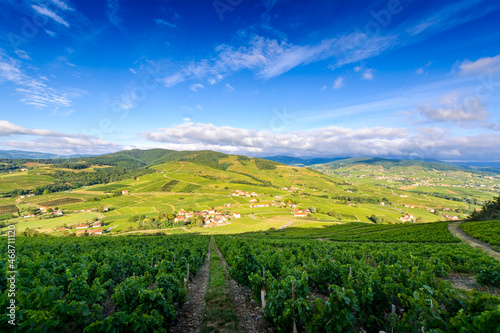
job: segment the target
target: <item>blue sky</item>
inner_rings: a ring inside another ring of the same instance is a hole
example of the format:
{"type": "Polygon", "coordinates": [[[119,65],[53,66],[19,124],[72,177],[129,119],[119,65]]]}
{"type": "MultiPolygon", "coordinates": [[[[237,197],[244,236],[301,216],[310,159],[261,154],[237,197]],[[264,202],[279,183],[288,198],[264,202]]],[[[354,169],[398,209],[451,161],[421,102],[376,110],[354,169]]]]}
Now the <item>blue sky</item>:
{"type": "Polygon", "coordinates": [[[497,160],[500,153],[500,16],[500,2],[489,0],[442,1],[287,1],[281,0],[147,1],[147,6],[138,1],[67,1],[63,0],[23,1],[3,0],[0,5],[0,148],[49,152],[61,154],[98,154],[125,149],[158,147],[179,150],[206,149],[257,156],[283,155],[304,156],[369,156],[421,158],[435,158],[445,160],[497,160]]]}

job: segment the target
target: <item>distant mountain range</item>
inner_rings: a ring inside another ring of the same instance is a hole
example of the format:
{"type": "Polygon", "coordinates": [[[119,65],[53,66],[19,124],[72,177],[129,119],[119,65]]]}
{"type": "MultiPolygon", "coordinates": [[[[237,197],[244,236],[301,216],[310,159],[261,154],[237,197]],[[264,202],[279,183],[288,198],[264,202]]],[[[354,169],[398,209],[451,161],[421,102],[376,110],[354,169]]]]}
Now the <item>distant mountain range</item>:
{"type": "MultiPolygon", "coordinates": [[[[153,165],[174,160],[178,160],[202,162],[205,164],[218,164],[218,159],[228,156],[224,153],[209,151],[178,151],[163,149],[154,149],[144,150],[134,149],[102,155],[83,155],[79,154],[69,155],[61,155],[45,153],[15,150],[0,150],[0,159],[65,159],[82,160],[83,157],[90,162],[108,164],[106,163],[112,160],[114,165],[135,164],[138,166],[153,165]]],[[[320,158],[301,158],[281,155],[277,156],[262,157],[262,159],[276,162],[288,165],[302,167],[323,165],[328,164],[329,167],[334,168],[350,164],[358,164],[362,163],[376,165],[383,165],[387,167],[396,166],[404,166],[419,165],[442,170],[463,169],[500,173],[500,162],[446,162],[430,159],[422,159],[416,160],[396,157],[391,159],[374,157],[342,157],[320,158]]]]}
{"type": "Polygon", "coordinates": [[[7,159],[59,159],[74,158],[92,156],[96,155],[81,155],[77,154],[71,155],[60,155],[48,153],[33,152],[29,151],[11,150],[0,150],[0,158],[7,159]]]}
{"type": "Polygon", "coordinates": [[[391,159],[374,157],[353,157],[331,158],[301,158],[285,156],[273,156],[264,158],[266,159],[289,165],[304,167],[310,166],[315,167],[322,165],[327,165],[331,168],[335,168],[347,165],[361,164],[382,165],[385,167],[404,166],[411,166],[415,165],[442,170],[462,170],[464,169],[500,173],[500,162],[447,162],[431,159],[407,159],[403,157],[391,159]]]}

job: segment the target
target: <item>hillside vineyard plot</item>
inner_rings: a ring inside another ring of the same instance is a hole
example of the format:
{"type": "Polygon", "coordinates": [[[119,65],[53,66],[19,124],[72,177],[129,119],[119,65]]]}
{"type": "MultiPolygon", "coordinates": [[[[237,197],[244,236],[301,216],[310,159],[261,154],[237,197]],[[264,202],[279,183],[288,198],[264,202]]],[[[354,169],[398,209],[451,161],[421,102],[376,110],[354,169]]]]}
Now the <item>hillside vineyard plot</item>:
{"type": "Polygon", "coordinates": [[[470,236],[484,242],[494,245],[500,246],[500,221],[479,221],[477,222],[468,222],[460,224],[460,228],[470,236]]]}
{"type": "Polygon", "coordinates": [[[0,215],[8,214],[10,213],[14,213],[18,211],[18,209],[16,205],[6,205],[4,206],[0,206],[0,215]]]}
{"type": "Polygon", "coordinates": [[[59,198],[61,199],[57,199],[49,201],[38,203],[42,206],[59,206],[77,203],[83,202],[83,200],[82,199],[72,198],[59,198]]]}
{"type": "Polygon", "coordinates": [[[476,275],[479,283],[500,286],[500,264],[480,251],[463,244],[374,244],[326,242],[302,240],[272,240],[256,237],[239,238],[216,235],[216,240],[231,269],[230,274],[236,281],[251,288],[256,298],[260,299],[262,287],[266,289],[265,317],[273,323],[280,332],[291,332],[294,320],[300,331],[313,332],[353,332],[363,330],[370,332],[389,331],[393,328],[399,332],[447,332],[497,332],[500,315],[500,298],[471,291],[460,293],[444,279],[451,271],[476,275]]]}
{"type": "MultiPolygon", "coordinates": [[[[117,238],[80,238],[76,239],[60,238],[41,239],[19,237],[16,241],[18,252],[18,265],[20,273],[18,277],[19,292],[16,296],[17,332],[128,332],[137,331],[148,332],[168,330],[176,320],[177,309],[186,301],[186,291],[184,281],[187,275],[187,264],[191,275],[195,274],[205,260],[209,242],[209,238],[205,236],[159,237],[124,237],[117,238]]],[[[5,310],[8,302],[6,287],[6,279],[0,279],[0,303],[5,310]]],[[[4,319],[0,324],[0,331],[12,330],[4,319]]],[[[7,271],[7,260],[1,260],[0,266],[3,272],[7,271]]],[[[0,249],[7,253],[7,242],[2,242],[0,249]]]]}

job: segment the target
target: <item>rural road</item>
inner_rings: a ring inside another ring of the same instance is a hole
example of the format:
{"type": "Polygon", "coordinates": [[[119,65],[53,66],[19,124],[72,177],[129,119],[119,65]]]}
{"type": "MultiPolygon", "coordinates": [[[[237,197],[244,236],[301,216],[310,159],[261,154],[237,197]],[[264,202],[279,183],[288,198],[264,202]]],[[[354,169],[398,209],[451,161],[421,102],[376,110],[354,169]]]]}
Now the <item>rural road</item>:
{"type": "Polygon", "coordinates": [[[499,261],[500,261],[500,253],[497,252],[491,249],[491,247],[489,244],[482,242],[467,235],[459,226],[463,222],[457,222],[455,223],[450,223],[448,226],[449,231],[451,232],[454,237],[458,238],[469,245],[473,247],[481,250],[485,252],[492,257],[499,261]]]}

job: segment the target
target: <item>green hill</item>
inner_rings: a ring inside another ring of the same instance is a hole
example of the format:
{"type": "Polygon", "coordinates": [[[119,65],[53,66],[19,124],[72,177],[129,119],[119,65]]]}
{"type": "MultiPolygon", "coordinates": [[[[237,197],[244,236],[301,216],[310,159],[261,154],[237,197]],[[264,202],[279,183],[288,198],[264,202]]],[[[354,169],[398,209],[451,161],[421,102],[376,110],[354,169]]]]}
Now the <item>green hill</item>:
{"type": "MultiPolygon", "coordinates": [[[[477,173],[470,170],[449,168],[445,170],[432,168],[429,163],[425,164],[370,158],[356,158],[317,165],[312,168],[297,167],[263,159],[205,151],[176,151],[160,149],[122,151],[106,155],[66,160],[42,160],[35,162],[16,161],[21,168],[0,174],[0,185],[4,197],[0,199],[0,214],[7,224],[12,215],[28,215],[42,206],[55,206],[68,212],[68,222],[88,219],[83,211],[108,207],[107,211],[100,211],[104,221],[114,227],[113,232],[146,228],[157,229],[172,225],[166,218],[182,209],[196,211],[214,209],[241,213],[242,218],[210,231],[225,232],[259,231],[302,222],[306,225],[353,222],[388,224],[401,223],[404,216],[408,222],[434,222],[454,218],[463,219],[470,213],[492,199],[500,187],[500,177],[493,174],[477,173]],[[249,193],[255,192],[258,196],[233,195],[237,189],[249,193]],[[301,216],[295,216],[294,209],[308,211],[301,216]],[[137,216],[145,216],[140,225],[137,216]],[[260,203],[264,207],[251,207],[260,203]],[[25,197],[32,192],[35,196],[25,197]]],[[[51,230],[42,227],[55,224],[26,218],[19,228],[39,226],[46,232],[51,230]]],[[[201,228],[196,232],[205,233],[209,229],[201,228]]]]}

